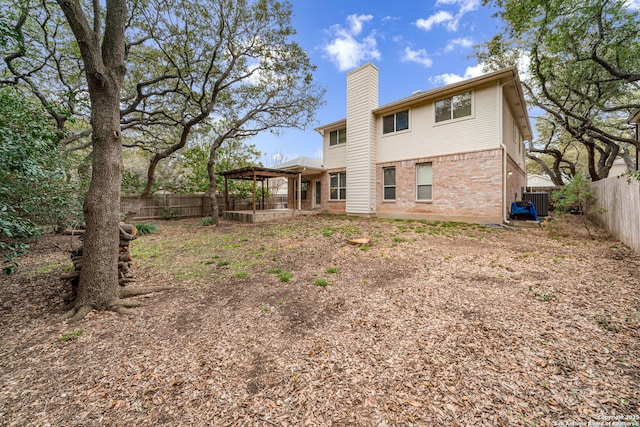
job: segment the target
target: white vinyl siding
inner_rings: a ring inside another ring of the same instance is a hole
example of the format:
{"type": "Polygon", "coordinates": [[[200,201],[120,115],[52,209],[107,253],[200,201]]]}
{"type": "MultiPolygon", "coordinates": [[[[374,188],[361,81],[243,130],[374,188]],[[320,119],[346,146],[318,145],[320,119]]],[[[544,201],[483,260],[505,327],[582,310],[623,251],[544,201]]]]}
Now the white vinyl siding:
{"type": "MultiPolygon", "coordinates": [[[[335,130],[339,130],[334,128],[334,129],[324,131],[323,144],[323,166],[328,169],[338,169],[346,167],[346,146],[349,144],[340,144],[332,146],[330,145],[331,141],[331,133],[335,130]]],[[[342,124],[340,129],[346,129],[345,124],[342,124]]],[[[346,124],[346,121],[342,122],[346,124]]]]}
{"type": "MultiPolygon", "coordinates": [[[[391,162],[415,158],[421,158],[489,149],[499,147],[499,130],[496,114],[498,110],[497,97],[499,84],[495,83],[474,88],[473,95],[473,115],[471,119],[462,120],[440,123],[435,122],[434,102],[411,107],[411,131],[388,134],[379,137],[378,148],[378,163],[391,162]]],[[[382,122],[382,115],[377,119],[382,122]]]]}
{"type": "Polygon", "coordinates": [[[372,64],[367,64],[347,74],[347,121],[346,168],[349,174],[348,183],[348,195],[345,206],[346,213],[354,213],[367,214],[375,212],[376,189],[375,173],[376,157],[376,122],[372,110],[377,109],[378,97],[378,69],[372,64]]]}
{"type": "Polygon", "coordinates": [[[516,162],[521,169],[525,170],[525,160],[523,154],[523,140],[516,120],[505,98],[503,99],[502,130],[503,133],[501,138],[509,156],[514,162],[516,162]]]}

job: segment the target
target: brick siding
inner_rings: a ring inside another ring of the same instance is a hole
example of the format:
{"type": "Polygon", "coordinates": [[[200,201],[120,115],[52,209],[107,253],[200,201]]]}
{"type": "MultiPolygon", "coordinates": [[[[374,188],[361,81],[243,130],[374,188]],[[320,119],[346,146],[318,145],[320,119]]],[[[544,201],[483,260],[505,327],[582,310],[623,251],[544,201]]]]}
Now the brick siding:
{"type": "Polygon", "coordinates": [[[377,215],[395,217],[501,222],[503,205],[502,196],[502,149],[487,150],[434,157],[422,158],[377,164],[377,215]],[[416,164],[432,162],[433,180],[432,201],[416,201],[416,164]],[[396,167],[396,201],[382,201],[382,168],[392,166],[396,167]]]}

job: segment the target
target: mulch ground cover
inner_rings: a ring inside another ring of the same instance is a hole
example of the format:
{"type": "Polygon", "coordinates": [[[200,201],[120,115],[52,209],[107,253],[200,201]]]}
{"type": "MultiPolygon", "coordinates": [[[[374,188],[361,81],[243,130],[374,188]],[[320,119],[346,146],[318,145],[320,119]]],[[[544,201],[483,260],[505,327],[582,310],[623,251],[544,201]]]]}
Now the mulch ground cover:
{"type": "Polygon", "coordinates": [[[67,285],[58,278],[73,268],[68,252],[76,243],[70,236],[46,235],[21,260],[18,274],[0,277],[0,426],[80,426],[183,425],[206,426],[479,426],[640,425],[640,257],[597,227],[588,233],[578,216],[554,223],[552,232],[536,227],[513,230],[443,222],[398,221],[316,215],[272,224],[242,225],[225,222],[216,227],[201,226],[198,220],[158,221],[159,232],[138,237],[131,245],[137,286],[171,285],[170,291],[137,297],[144,305],[134,317],[95,311],[77,323],[56,322],[62,315],[67,285]],[[367,245],[353,245],[349,240],[368,237],[367,245]]]}

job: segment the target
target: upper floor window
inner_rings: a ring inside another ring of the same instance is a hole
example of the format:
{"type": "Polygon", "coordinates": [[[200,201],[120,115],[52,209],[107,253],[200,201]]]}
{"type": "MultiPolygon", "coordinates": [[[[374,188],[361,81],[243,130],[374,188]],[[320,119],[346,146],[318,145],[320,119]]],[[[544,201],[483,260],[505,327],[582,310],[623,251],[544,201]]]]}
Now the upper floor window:
{"type": "Polygon", "coordinates": [[[464,117],[472,115],[472,93],[469,91],[444,99],[435,102],[435,122],[441,122],[464,117]]]}
{"type": "Polygon", "coordinates": [[[329,146],[335,146],[341,144],[345,144],[346,142],[346,128],[341,128],[343,129],[333,130],[335,131],[330,131],[329,138],[329,146]]]}
{"type": "Polygon", "coordinates": [[[408,110],[404,110],[387,116],[383,116],[383,134],[404,130],[409,129],[409,114],[408,110]]]}

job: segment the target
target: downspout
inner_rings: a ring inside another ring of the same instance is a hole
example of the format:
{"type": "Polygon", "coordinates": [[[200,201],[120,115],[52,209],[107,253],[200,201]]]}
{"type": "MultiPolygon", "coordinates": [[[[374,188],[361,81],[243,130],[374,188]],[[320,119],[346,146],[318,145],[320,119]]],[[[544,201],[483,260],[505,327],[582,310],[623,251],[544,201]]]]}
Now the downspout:
{"type": "Polygon", "coordinates": [[[503,160],[503,172],[502,176],[503,180],[502,201],[502,208],[503,222],[509,224],[510,220],[507,214],[507,181],[508,159],[508,154],[506,145],[504,144],[503,135],[504,130],[503,127],[503,90],[504,86],[514,81],[515,78],[502,83],[499,87],[498,96],[498,112],[499,136],[498,134],[499,144],[502,148],[503,152],[502,160],[503,160]]]}

